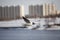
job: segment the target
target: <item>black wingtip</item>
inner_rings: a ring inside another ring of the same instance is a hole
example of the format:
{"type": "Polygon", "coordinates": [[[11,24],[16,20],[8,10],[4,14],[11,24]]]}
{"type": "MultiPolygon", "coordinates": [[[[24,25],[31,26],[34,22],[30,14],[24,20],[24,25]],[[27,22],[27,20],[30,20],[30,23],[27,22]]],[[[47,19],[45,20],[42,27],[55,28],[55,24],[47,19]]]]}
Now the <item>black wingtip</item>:
{"type": "Polygon", "coordinates": [[[30,20],[29,20],[25,17],[22,16],[22,17],[26,23],[30,23],[30,20]]]}

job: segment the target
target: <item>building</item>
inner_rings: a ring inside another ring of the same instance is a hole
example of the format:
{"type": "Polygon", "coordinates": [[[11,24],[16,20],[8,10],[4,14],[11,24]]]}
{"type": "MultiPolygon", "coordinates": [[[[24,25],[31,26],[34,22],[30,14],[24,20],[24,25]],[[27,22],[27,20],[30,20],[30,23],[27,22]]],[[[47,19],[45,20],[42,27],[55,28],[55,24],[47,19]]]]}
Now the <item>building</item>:
{"type": "Polygon", "coordinates": [[[2,6],[0,6],[0,20],[2,17],[2,6]]]}
{"type": "Polygon", "coordinates": [[[29,7],[29,16],[27,17],[34,17],[34,7],[35,6],[31,5],[29,7]]]}
{"type": "Polygon", "coordinates": [[[43,4],[42,7],[43,11],[42,9],[43,13],[42,12],[43,16],[47,16],[49,14],[48,11],[49,13],[48,4],[43,4]]]}
{"type": "Polygon", "coordinates": [[[20,17],[25,16],[24,13],[24,6],[22,4],[20,7],[20,17]]]}
{"type": "Polygon", "coordinates": [[[41,17],[45,16],[54,15],[56,14],[56,8],[55,4],[44,4],[42,5],[30,5],[29,8],[29,16],[32,17],[41,17]]]}
{"type": "Polygon", "coordinates": [[[60,14],[60,10],[58,10],[56,11],[58,15],[60,14]]]}
{"type": "Polygon", "coordinates": [[[19,6],[3,6],[5,7],[0,6],[0,20],[7,20],[14,19],[18,19],[22,17],[23,15],[24,17],[24,8],[25,7],[21,6],[17,5],[19,6]]]}
{"type": "Polygon", "coordinates": [[[56,13],[56,6],[53,4],[43,4],[43,16],[55,15],[56,13]]]}
{"type": "Polygon", "coordinates": [[[42,5],[30,5],[29,8],[29,16],[32,17],[39,17],[43,16],[42,11],[42,5]]]}

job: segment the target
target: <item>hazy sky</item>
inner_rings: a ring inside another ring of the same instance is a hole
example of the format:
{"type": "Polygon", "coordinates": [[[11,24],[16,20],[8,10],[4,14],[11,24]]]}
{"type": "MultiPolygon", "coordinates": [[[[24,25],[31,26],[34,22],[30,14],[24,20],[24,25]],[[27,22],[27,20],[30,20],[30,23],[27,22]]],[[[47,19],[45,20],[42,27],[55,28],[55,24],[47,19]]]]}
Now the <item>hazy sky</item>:
{"type": "Polygon", "coordinates": [[[52,3],[56,4],[57,9],[60,10],[59,6],[60,7],[59,3],[60,5],[60,0],[0,0],[0,5],[5,6],[10,5],[8,6],[15,5],[24,5],[25,10],[25,14],[26,14],[30,13],[28,11],[28,6],[31,5],[36,5],[37,4],[41,5],[42,4],[47,3],[51,4],[52,3]]]}

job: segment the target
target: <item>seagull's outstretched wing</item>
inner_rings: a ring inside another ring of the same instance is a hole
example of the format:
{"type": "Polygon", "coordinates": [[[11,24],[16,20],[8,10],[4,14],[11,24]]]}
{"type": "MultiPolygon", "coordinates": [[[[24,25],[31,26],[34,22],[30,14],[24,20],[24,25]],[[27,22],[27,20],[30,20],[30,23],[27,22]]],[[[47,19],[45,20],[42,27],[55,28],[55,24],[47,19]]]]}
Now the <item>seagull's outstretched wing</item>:
{"type": "Polygon", "coordinates": [[[26,19],[28,18],[22,17],[26,23],[30,23],[30,20],[26,19]]]}

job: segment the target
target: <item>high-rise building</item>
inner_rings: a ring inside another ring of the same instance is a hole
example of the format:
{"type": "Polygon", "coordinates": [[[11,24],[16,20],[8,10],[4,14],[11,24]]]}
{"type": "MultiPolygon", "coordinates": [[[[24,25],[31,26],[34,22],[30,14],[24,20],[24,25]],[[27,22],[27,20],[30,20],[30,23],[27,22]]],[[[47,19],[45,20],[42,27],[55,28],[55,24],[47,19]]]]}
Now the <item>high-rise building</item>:
{"type": "Polygon", "coordinates": [[[22,4],[20,7],[20,17],[24,16],[24,6],[22,4]]]}
{"type": "Polygon", "coordinates": [[[47,16],[49,13],[49,11],[48,4],[43,4],[42,7],[43,11],[42,9],[43,12],[43,16],[47,16]]]}
{"type": "Polygon", "coordinates": [[[50,4],[48,5],[49,9],[49,15],[55,15],[56,13],[56,8],[55,4],[50,4]]]}
{"type": "Polygon", "coordinates": [[[60,12],[60,11],[58,10],[56,11],[59,16],[60,12]]]}
{"type": "Polygon", "coordinates": [[[18,19],[22,17],[23,15],[24,17],[24,6],[18,6],[20,5],[16,6],[3,6],[5,7],[0,6],[0,20],[4,20],[13,19],[18,19]]]}
{"type": "Polygon", "coordinates": [[[43,16],[42,11],[42,5],[30,5],[29,8],[29,16],[32,17],[39,17],[43,16]]]}
{"type": "MultiPolygon", "coordinates": [[[[3,20],[6,19],[10,18],[9,17],[9,11],[8,13],[9,9],[8,11],[8,6],[5,6],[4,9],[4,15],[2,16],[4,16],[3,20]]],[[[3,8],[3,7],[2,6],[2,8],[3,8]]],[[[2,12],[3,12],[3,11],[2,10],[2,12]]]]}
{"type": "Polygon", "coordinates": [[[55,15],[56,13],[56,8],[55,4],[44,4],[42,5],[30,5],[29,8],[29,16],[33,17],[37,16],[36,17],[48,16],[51,15],[55,15]]]}
{"type": "Polygon", "coordinates": [[[56,14],[56,6],[53,4],[43,4],[43,16],[54,15],[56,14]]]}
{"type": "Polygon", "coordinates": [[[29,17],[34,17],[34,7],[35,6],[31,5],[29,7],[29,17]]]}
{"type": "Polygon", "coordinates": [[[0,21],[2,17],[2,6],[0,6],[0,21]]]}

